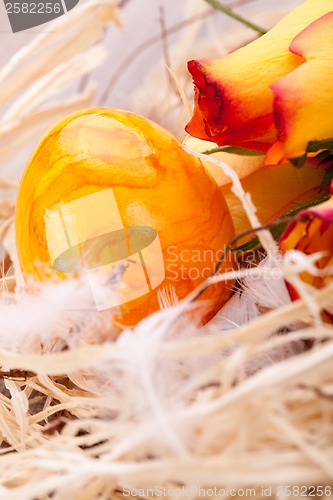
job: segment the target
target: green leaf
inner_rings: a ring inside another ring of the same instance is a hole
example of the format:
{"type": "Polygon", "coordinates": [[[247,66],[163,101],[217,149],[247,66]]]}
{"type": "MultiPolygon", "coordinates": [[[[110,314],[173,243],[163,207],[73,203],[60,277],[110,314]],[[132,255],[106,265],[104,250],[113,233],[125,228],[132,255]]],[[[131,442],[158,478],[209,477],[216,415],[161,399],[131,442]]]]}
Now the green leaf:
{"type": "Polygon", "coordinates": [[[324,150],[326,151],[322,151],[315,156],[314,159],[321,159],[325,160],[332,155],[332,152],[328,150],[324,150]]]}
{"type": "Polygon", "coordinates": [[[295,167],[300,168],[306,163],[308,153],[312,153],[316,152],[320,150],[325,150],[318,154],[315,158],[320,157],[325,158],[329,155],[333,153],[333,139],[324,139],[326,140],[314,141],[310,141],[308,144],[307,149],[305,154],[299,157],[289,159],[290,163],[292,163],[295,167]]]}
{"type": "Polygon", "coordinates": [[[259,238],[256,236],[252,238],[252,239],[245,243],[233,249],[234,252],[246,252],[255,248],[259,246],[260,244],[259,238]]]}
{"type": "Polygon", "coordinates": [[[327,169],[321,183],[320,192],[321,192],[329,187],[333,179],[333,165],[327,169]]]}
{"type": "Polygon", "coordinates": [[[325,150],[332,150],[333,152],[333,138],[329,138],[331,139],[327,139],[318,141],[310,141],[308,144],[307,148],[307,152],[315,152],[322,149],[325,150]]]}
{"type": "Polygon", "coordinates": [[[306,162],[307,157],[306,153],[305,155],[295,158],[293,158],[289,159],[290,163],[297,168],[299,168],[303,167],[306,162]]]}
{"type": "Polygon", "coordinates": [[[248,149],[230,146],[220,146],[222,147],[212,148],[214,149],[204,151],[203,154],[209,155],[215,153],[222,152],[239,155],[242,156],[263,156],[266,154],[264,153],[248,149]]]}
{"type": "Polygon", "coordinates": [[[333,155],[331,154],[325,158],[320,161],[318,165],[318,167],[320,167],[327,170],[329,168],[329,164],[332,163],[333,165],[333,155]],[[327,167],[325,169],[324,165],[326,165],[327,163],[327,167]]]}
{"type": "MultiPolygon", "coordinates": [[[[301,205],[299,203],[293,208],[280,217],[275,221],[271,223],[270,231],[275,240],[278,241],[282,235],[285,229],[290,222],[290,218],[296,216],[300,212],[317,205],[326,201],[331,197],[329,196],[325,196],[323,197],[319,197],[315,200],[301,205]],[[288,218],[288,221],[284,220],[288,218]]],[[[245,252],[253,249],[259,246],[260,244],[259,238],[256,236],[247,242],[233,249],[234,252],[245,252]]],[[[242,234],[239,234],[239,240],[242,236],[242,234]]],[[[267,229],[264,225],[263,229],[267,229]]]]}

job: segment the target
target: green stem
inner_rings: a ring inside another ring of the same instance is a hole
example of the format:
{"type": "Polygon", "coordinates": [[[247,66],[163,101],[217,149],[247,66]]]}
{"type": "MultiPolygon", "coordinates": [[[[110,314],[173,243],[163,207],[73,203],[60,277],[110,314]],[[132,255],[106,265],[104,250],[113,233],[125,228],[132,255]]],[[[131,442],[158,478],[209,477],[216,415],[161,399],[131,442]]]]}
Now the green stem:
{"type": "Polygon", "coordinates": [[[264,29],[256,25],[239,15],[235,13],[229,8],[223,5],[217,0],[205,0],[206,2],[216,9],[217,9],[224,13],[230,17],[259,33],[260,35],[264,35],[267,31],[264,29]]]}
{"type": "Polygon", "coordinates": [[[217,147],[209,150],[204,151],[203,154],[209,155],[212,154],[220,152],[224,152],[232,154],[234,154],[242,156],[263,156],[266,154],[261,152],[244,148],[235,147],[226,145],[226,146],[217,147]]]}

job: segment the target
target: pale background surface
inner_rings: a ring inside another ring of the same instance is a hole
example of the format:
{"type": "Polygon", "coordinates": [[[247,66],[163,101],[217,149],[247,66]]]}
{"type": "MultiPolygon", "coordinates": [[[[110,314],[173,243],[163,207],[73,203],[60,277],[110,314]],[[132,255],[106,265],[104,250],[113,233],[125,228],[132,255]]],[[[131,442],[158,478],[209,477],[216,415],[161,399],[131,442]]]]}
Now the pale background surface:
{"type": "MultiPolygon", "coordinates": [[[[164,8],[166,26],[169,28],[183,18],[185,10],[195,12],[205,12],[211,7],[203,0],[130,0],[121,11],[124,24],[124,32],[119,31],[115,26],[110,26],[106,39],[106,43],[109,50],[109,57],[108,64],[96,72],[101,94],[105,86],[107,80],[116,72],[118,67],[131,52],[142,43],[153,36],[161,34],[159,7],[164,8]]],[[[127,70],[119,80],[112,93],[109,104],[116,105],[117,101],[138,85],[151,65],[155,63],[162,55],[162,43],[155,43],[148,49],[143,51],[136,61],[131,63],[127,70]]],[[[19,33],[12,34],[3,3],[0,3],[0,68],[4,65],[17,50],[26,44],[39,32],[52,29],[52,22],[46,24],[41,27],[35,28],[19,33]]],[[[300,2],[300,0],[255,0],[235,8],[235,12],[240,12],[255,22],[265,19],[267,11],[273,10],[282,15],[300,2]]],[[[207,18],[206,24],[221,30],[239,24],[220,13],[216,12],[214,16],[207,18]]],[[[224,5],[231,5],[237,3],[242,3],[242,0],[224,0],[224,5]]],[[[170,45],[178,38],[179,33],[169,37],[170,45]]],[[[80,0],[81,3],[87,0],[80,0]]]]}
{"type": "MultiPolygon", "coordinates": [[[[244,34],[249,39],[254,36],[253,32],[221,13],[213,10],[204,0],[129,0],[120,11],[124,26],[123,32],[111,23],[105,37],[105,42],[108,52],[107,61],[90,75],[88,81],[97,83],[97,92],[95,104],[128,109],[155,120],[179,135],[186,121],[184,110],[180,110],[179,101],[169,102],[169,95],[166,91],[168,75],[164,64],[165,60],[161,34],[160,11],[163,7],[165,25],[168,30],[176,24],[195,15],[199,18],[183,29],[167,37],[171,66],[182,79],[181,83],[185,85],[189,103],[192,104],[192,84],[186,68],[186,61],[191,58],[206,58],[224,55],[226,45],[229,50],[235,48],[244,41],[244,34]],[[124,66],[124,61],[145,42],[154,37],[155,41],[142,50],[124,66]],[[107,99],[101,100],[110,81],[113,77],[117,77],[107,99]],[[155,73],[151,73],[152,68],[159,69],[155,73]],[[177,122],[178,131],[172,126],[177,122]],[[182,50],[185,42],[186,50],[182,50]],[[206,15],[209,10],[211,15],[206,15]],[[201,38],[202,44],[198,43],[201,38]]],[[[302,0],[224,0],[224,5],[232,5],[235,10],[254,22],[269,29],[281,17],[302,0]]],[[[52,31],[52,21],[40,27],[12,34],[4,5],[1,1],[0,6],[0,70],[17,51],[26,45],[41,31],[52,31]]],[[[1,174],[19,178],[30,155],[41,135],[32,138],[27,147],[19,147],[10,161],[1,162],[1,174]]],[[[67,88],[60,96],[74,93],[78,88],[78,83],[67,88]]],[[[5,110],[0,108],[1,117],[5,110]]]]}

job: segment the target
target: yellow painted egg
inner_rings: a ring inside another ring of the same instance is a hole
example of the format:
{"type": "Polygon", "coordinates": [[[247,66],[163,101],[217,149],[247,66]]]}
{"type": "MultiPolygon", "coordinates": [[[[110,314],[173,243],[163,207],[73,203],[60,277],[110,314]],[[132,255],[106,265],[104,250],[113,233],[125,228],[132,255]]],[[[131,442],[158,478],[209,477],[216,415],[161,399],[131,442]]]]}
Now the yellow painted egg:
{"type": "MultiPolygon", "coordinates": [[[[16,213],[16,239],[20,264],[28,284],[34,281],[58,280],[85,276],[90,285],[92,302],[98,311],[110,311],[118,324],[131,326],[159,308],[165,290],[181,300],[210,275],[227,242],[234,236],[233,222],[224,199],[215,181],[206,171],[199,160],[183,151],[178,140],[163,128],[144,118],[125,111],[102,108],[84,110],[64,119],[44,136],[34,151],[26,168],[19,188],[16,213]]],[[[204,322],[211,318],[231,295],[231,282],[221,282],[208,288],[200,298],[199,321],[204,322]]],[[[233,267],[229,253],[220,271],[233,267]]]]}

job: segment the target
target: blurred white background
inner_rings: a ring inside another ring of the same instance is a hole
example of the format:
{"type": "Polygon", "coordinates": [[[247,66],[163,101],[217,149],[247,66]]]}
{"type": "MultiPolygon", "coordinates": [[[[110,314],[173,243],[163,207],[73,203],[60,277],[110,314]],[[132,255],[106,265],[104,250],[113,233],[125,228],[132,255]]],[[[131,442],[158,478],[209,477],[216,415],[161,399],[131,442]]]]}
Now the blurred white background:
{"type": "MultiPolygon", "coordinates": [[[[125,95],[140,84],[149,68],[163,56],[161,29],[161,8],[163,9],[165,26],[167,30],[176,28],[174,33],[168,36],[168,44],[172,45],[180,36],[183,30],[175,26],[185,19],[192,19],[191,26],[202,24],[202,32],[206,27],[206,34],[213,38],[214,31],[218,32],[228,31],[229,35],[232,30],[239,27],[237,22],[212,9],[204,0],[128,0],[120,11],[124,26],[123,32],[111,25],[106,36],[106,43],[109,53],[108,62],[95,72],[99,86],[98,96],[102,95],[108,82],[116,76],[107,104],[112,106],[123,100],[125,95]],[[123,65],[132,53],[133,56],[125,71],[123,65]],[[122,71],[120,76],[116,77],[120,67],[122,71]],[[133,53],[137,48],[137,54],[133,53]]],[[[276,18],[280,17],[300,2],[300,0],[222,0],[222,4],[233,6],[234,10],[258,24],[262,23],[266,27],[270,27],[276,18]]],[[[13,34],[11,30],[4,6],[1,1],[0,8],[0,68],[4,65],[17,50],[29,43],[34,36],[42,31],[52,31],[52,22],[36,28],[13,34]]],[[[194,45],[192,54],[196,54],[194,45]]],[[[80,0],[80,4],[88,0],[80,0]]]]}
{"type": "MultiPolygon", "coordinates": [[[[58,102],[93,84],[96,86],[95,92],[94,105],[124,108],[141,114],[155,120],[180,136],[188,117],[176,92],[170,93],[170,77],[165,67],[166,61],[175,72],[191,106],[193,93],[191,80],[186,68],[187,59],[219,57],[257,36],[254,32],[212,8],[203,0],[118,0],[122,5],[120,13],[123,24],[123,31],[111,22],[103,39],[107,50],[107,58],[103,64],[85,77],[78,77],[77,82],[73,83],[52,98],[58,102]]],[[[268,29],[302,0],[221,0],[224,5],[231,6],[234,10],[255,23],[268,29]]],[[[20,49],[27,47],[32,40],[42,32],[52,32],[54,20],[40,27],[12,34],[3,1],[0,6],[0,71],[14,58],[20,49]]],[[[0,158],[1,174],[19,178],[32,151],[42,134],[41,130],[24,142],[21,135],[17,137],[18,143],[15,152],[9,159],[0,158]]],[[[11,102],[0,107],[0,121],[11,102]]],[[[81,5],[92,0],[79,0],[81,5]]],[[[64,16],[71,16],[77,7],[64,16]]],[[[50,100],[41,104],[49,104],[50,100]]],[[[0,132],[0,147],[2,139],[0,132]]]]}

